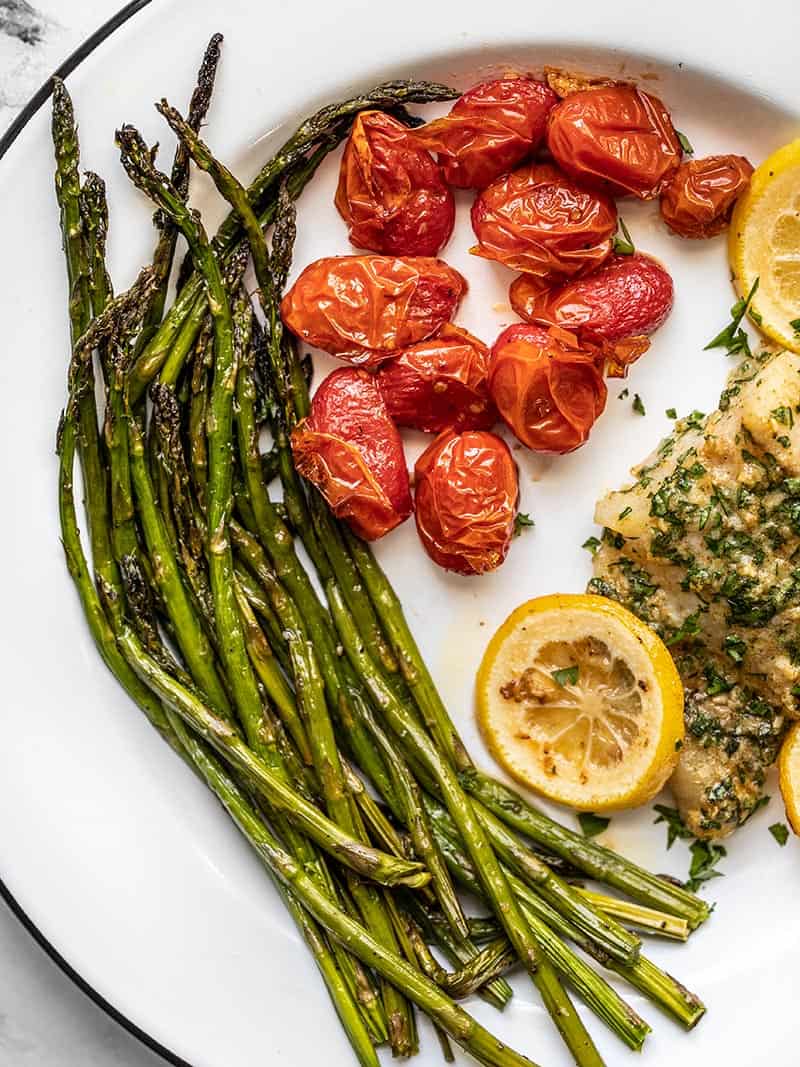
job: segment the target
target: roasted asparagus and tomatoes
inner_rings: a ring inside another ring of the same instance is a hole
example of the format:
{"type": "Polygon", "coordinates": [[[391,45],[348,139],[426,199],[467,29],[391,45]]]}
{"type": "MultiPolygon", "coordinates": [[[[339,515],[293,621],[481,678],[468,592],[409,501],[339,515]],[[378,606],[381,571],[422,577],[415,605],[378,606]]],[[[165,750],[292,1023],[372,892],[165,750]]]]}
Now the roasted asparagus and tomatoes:
{"type": "MultiPolygon", "coordinates": [[[[490,642],[478,674],[478,720],[490,748],[511,776],[588,818],[573,830],[473,762],[419,649],[403,607],[370,545],[413,517],[421,547],[403,566],[445,569],[471,581],[501,567],[530,518],[520,511],[520,472],[528,450],[557,457],[587,446],[606,405],[609,378],[632,376],[681,293],[665,264],[633,245],[623,219],[625,197],[648,201],[676,238],[707,239],[729,229],[737,285],[746,287],[732,323],[714,343],[741,352],[745,313],[797,352],[800,327],[785,314],[791,262],[780,242],[787,189],[800,172],[800,149],[777,153],[768,175],[737,154],[694,159],[665,102],[634,84],[547,67],[541,76],[516,71],[457,90],[427,81],[393,81],[325,107],[304,121],[245,187],[202,138],[222,39],[214,35],[185,118],[165,100],[157,106],[180,142],[169,175],[133,125],[117,130],[121,164],[142,195],[142,226],[157,208],[153,258],[129,289],[114,296],[105,262],[108,207],[101,178],[82,170],[73,105],[62,81],[53,86],[53,140],[68,289],[69,350],[66,403],[58,432],[60,525],[68,568],[101,659],[162,737],[210,788],[267,871],[312,956],[359,1064],[376,1067],[378,1046],[406,1058],[419,1049],[418,1013],[430,1018],[447,1061],[454,1042],[489,1067],[530,1067],[530,1061],[492,1035],[458,1002],[474,992],[500,1010],[513,996],[507,973],[527,975],[578,1067],[603,1064],[589,1029],[603,1025],[628,1049],[641,1049],[651,1026],[622,996],[631,986],[645,1015],[655,1006],[689,1030],[705,1013],[701,1000],[650,960],[640,933],[686,941],[712,910],[690,887],[661,878],[593,839],[608,822],[594,813],[648,802],[678,766],[690,817],[738,819],[745,789],[721,812],[698,802],[680,750],[697,752],[681,687],[706,683],[687,708],[725,692],[727,731],[743,667],[767,657],[778,671],[782,622],[800,595],[794,570],[779,601],[747,581],[747,545],[729,529],[731,516],[750,505],[710,478],[701,422],[677,429],[698,451],[687,469],[662,454],[649,478],[600,510],[606,528],[591,593],[534,598],[515,611],[490,642]],[[655,513],[663,550],[681,553],[707,510],[705,543],[715,560],[736,549],[736,590],[677,556],[668,583],[725,597],[743,614],[734,630],[719,623],[724,604],[679,619],[645,578],[663,551],[627,545],[655,513]],[[471,279],[446,261],[460,201],[471,200],[472,252],[506,275],[516,322],[473,333],[459,319],[471,279]],[[315,262],[293,264],[298,201],[325,159],[338,151],[340,240],[315,262]],[[186,199],[192,169],[204,170],[230,213],[212,238],[186,199]],[[670,653],[709,636],[724,641],[693,674],[670,653]],[[310,347],[342,364],[319,380],[310,347]],[[73,478],[81,463],[86,508],[80,519],[73,478]],[[410,471],[409,433],[428,435],[410,471]],[[722,690],[723,652],[732,659],[722,690]],[[775,248],[764,262],[764,233],[775,248]]],[[[761,367],[776,406],[758,408],[746,490],[767,508],[757,540],[780,563],[793,547],[796,497],[794,399],[783,398],[780,356],[761,367]],[[785,450],[774,467],[770,431],[785,450]]],[[[768,763],[797,701],[786,671],[780,721],[765,712],[757,756],[768,763]]],[[[781,763],[792,825],[800,808],[795,733],[781,763]]]]}

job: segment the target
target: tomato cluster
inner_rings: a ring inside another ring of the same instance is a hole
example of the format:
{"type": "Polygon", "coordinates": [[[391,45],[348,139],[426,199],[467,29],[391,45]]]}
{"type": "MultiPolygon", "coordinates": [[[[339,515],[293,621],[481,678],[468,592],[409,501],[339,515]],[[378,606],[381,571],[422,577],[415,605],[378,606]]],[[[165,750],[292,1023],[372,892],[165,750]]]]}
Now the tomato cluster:
{"type": "Polygon", "coordinates": [[[335,202],[354,245],[370,254],[328,257],[307,265],[282,301],[282,321],[294,335],[352,365],[329,374],[314,395],[309,416],[293,430],[292,447],[298,471],[317,486],[335,512],[366,540],[380,537],[414,513],[420,540],[432,561],[459,574],[482,574],[503,562],[513,535],[519,493],[517,466],[505,442],[490,431],[500,419],[522,444],[538,452],[564,454],[583,446],[608,399],[604,376],[623,376],[649,346],[649,337],[668,318],[674,297],[671,275],[656,260],[617,238],[617,198],[659,199],[662,219],[673,233],[688,238],[711,237],[724,229],[753,169],[738,155],[683,159],[691,151],[661,100],[633,85],[546,68],[546,81],[516,75],[484,82],[464,93],[447,115],[417,128],[381,111],[365,111],[356,116],[343,154],[335,202]],[[490,348],[453,322],[468,282],[438,256],[452,233],[455,215],[452,187],[477,190],[470,218],[478,242],[471,252],[521,273],[510,285],[510,304],[524,322],[506,328],[490,348]],[[415,464],[413,503],[399,426],[437,435],[415,464]]]}

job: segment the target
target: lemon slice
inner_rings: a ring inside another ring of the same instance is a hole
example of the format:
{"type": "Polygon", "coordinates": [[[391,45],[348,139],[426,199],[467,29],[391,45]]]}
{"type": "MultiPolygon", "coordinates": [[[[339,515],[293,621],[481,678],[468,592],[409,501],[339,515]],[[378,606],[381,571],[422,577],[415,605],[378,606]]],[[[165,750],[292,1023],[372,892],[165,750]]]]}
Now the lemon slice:
{"type": "Polygon", "coordinates": [[[782,744],[778,761],[780,790],[784,803],[787,817],[795,834],[800,834],[800,723],[796,723],[789,731],[782,744]]]}
{"type": "Polygon", "coordinates": [[[581,810],[594,811],[631,807],[646,802],[659,791],[676,765],[684,733],[682,685],[671,656],[657,635],[625,608],[604,597],[588,595],[551,595],[528,601],[513,612],[490,641],[477,675],[477,704],[479,724],[493,757],[517,780],[552,799],[581,810]]]}
{"type": "Polygon", "coordinates": [[[800,320],[800,138],[777,150],[754,171],[749,188],[737,202],[732,218],[729,236],[729,255],[735,284],[741,296],[747,296],[758,277],[759,285],[750,308],[751,316],[765,334],[785,348],[800,353],[800,333],[792,324],[800,320]]]}

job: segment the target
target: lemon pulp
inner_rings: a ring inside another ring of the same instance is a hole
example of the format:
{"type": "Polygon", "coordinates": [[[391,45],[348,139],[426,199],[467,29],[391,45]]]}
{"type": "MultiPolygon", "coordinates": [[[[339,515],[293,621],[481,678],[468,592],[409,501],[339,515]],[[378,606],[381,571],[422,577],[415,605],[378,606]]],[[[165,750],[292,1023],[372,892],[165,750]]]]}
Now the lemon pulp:
{"type": "Polygon", "coordinates": [[[626,609],[600,596],[547,596],[524,604],[502,625],[488,647],[478,675],[477,695],[479,724],[492,754],[514,777],[551,798],[584,810],[600,810],[643,803],[658,791],[676,764],[683,735],[682,687],[670,655],[657,636],[626,609]]]}

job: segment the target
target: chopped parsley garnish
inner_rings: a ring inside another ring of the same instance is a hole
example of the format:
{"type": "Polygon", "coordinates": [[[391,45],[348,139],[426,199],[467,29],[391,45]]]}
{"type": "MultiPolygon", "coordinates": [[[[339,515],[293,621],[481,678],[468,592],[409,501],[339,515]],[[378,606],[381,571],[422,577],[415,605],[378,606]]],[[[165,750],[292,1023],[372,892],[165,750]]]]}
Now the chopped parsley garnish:
{"type": "Polygon", "coordinates": [[[683,822],[678,810],[661,804],[655,804],[654,811],[658,813],[659,817],[655,820],[654,824],[665,823],[667,827],[667,849],[671,848],[676,839],[691,839],[693,835],[687,828],[683,822]]]}
{"type": "Polygon", "coordinates": [[[599,539],[595,536],[591,536],[585,540],[581,547],[589,551],[593,556],[600,547],[601,543],[599,539]]]}
{"type": "Polygon", "coordinates": [[[780,821],[769,826],[769,831],[777,843],[782,847],[786,846],[789,836],[789,831],[786,825],[780,821]]]}
{"type": "Polygon", "coordinates": [[[617,549],[622,549],[625,544],[625,539],[622,534],[614,531],[607,527],[604,527],[603,532],[603,541],[617,549]]]}
{"type": "Polygon", "coordinates": [[[622,520],[632,513],[632,507],[628,506],[618,515],[618,520],[622,520]]]}
{"type": "Polygon", "coordinates": [[[695,409],[684,420],[688,429],[689,428],[698,429],[702,427],[702,423],[706,417],[705,413],[695,409]]]}
{"type": "Polygon", "coordinates": [[[691,144],[685,134],[678,130],[675,130],[676,134],[684,154],[689,155],[694,155],[694,150],[691,144]]]}
{"type": "Polygon", "coordinates": [[[677,419],[677,410],[673,407],[669,407],[671,408],[666,409],[665,413],[666,417],[673,420],[677,419]]]}
{"type": "Polygon", "coordinates": [[[590,813],[582,812],[578,814],[578,819],[583,836],[587,838],[593,838],[604,832],[610,824],[610,818],[600,816],[590,813]]]}
{"type": "Polygon", "coordinates": [[[569,685],[576,685],[579,675],[579,667],[576,665],[559,669],[551,672],[551,675],[556,684],[563,688],[569,685]]]}
{"type": "Polygon", "coordinates": [[[770,413],[773,419],[782,425],[793,428],[794,422],[794,417],[791,407],[783,405],[771,410],[770,413]]]}
{"type": "Polygon", "coordinates": [[[519,512],[515,515],[514,526],[514,531],[513,536],[516,537],[522,533],[524,529],[535,526],[535,522],[528,514],[519,512]]]}
{"type": "Polygon", "coordinates": [[[747,651],[747,646],[745,641],[739,636],[732,634],[728,634],[725,638],[723,644],[723,649],[732,660],[737,664],[742,662],[747,651]]]}
{"type": "Polygon", "coordinates": [[[645,407],[639,394],[637,392],[634,396],[632,404],[633,411],[643,417],[646,413],[645,407]]]}
{"type": "Polygon", "coordinates": [[[715,667],[710,663],[705,666],[703,673],[706,681],[706,691],[708,696],[712,697],[729,692],[734,688],[735,682],[731,681],[717,671],[715,667]]]}
{"type": "Polygon", "coordinates": [[[618,399],[626,399],[629,395],[629,390],[626,386],[618,395],[618,399]]]}
{"type": "Polygon", "coordinates": [[[724,347],[729,355],[745,354],[748,358],[752,356],[747,335],[743,328],[741,328],[741,323],[748,311],[759,284],[759,280],[757,277],[746,298],[740,299],[731,307],[731,321],[709,343],[704,346],[704,350],[724,347]]]}
{"type": "Polygon", "coordinates": [[[790,321],[789,325],[792,329],[796,335],[800,335],[800,318],[790,321]]]}
{"type": "Polygon", "coordinates": [[[622,238],[618,235],[614,237],[613,246],[613,251],[618,254],[623,255],[634,255],[635,249],[632,238],[622,217],[619,217],[619,227],[622,232],[622,238]]]}
{"type": "Polygon", "coordinates": [[[716,870],[717,863],[728,854],[724,846],[707,841],[696,840],[691,847],[691,860],[689,877],[685,884],[687,890],[694,893],[704,883],[714,878],[722,876],[723,872],[716,870]]]}
{"type": "Polygon", "coordinates": [[[665,640],[665,644],[669,647],[688,637],[697,635],[700,631],[699,620],[699,609],[685,618],[679,627],[671,637],[665,640]]]}

